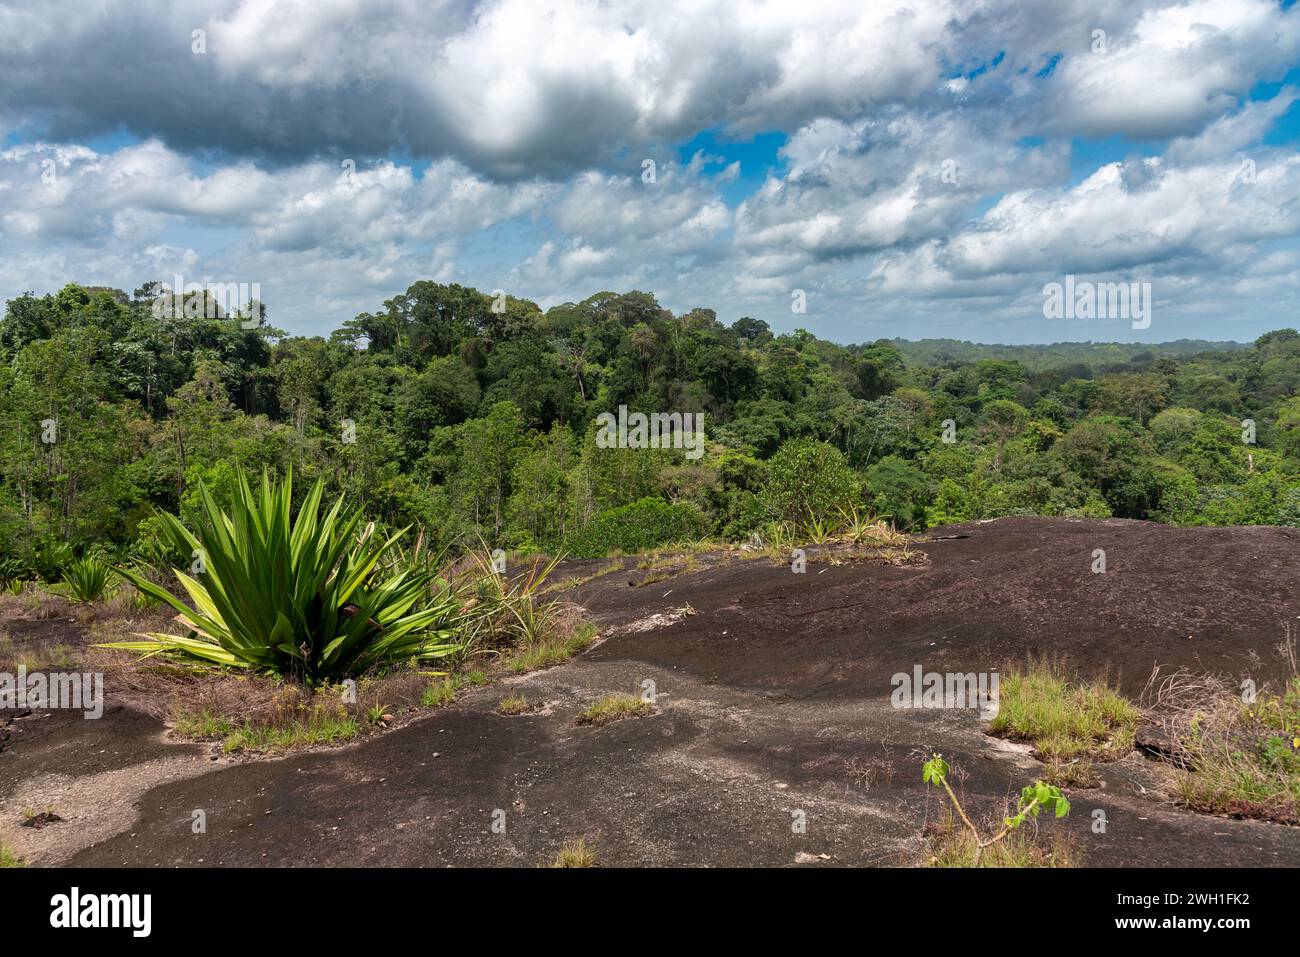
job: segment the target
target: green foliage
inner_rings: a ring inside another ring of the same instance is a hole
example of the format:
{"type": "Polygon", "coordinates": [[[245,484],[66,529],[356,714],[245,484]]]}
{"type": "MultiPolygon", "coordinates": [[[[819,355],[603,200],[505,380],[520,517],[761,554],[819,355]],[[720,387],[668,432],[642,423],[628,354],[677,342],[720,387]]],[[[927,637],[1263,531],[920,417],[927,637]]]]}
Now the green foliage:
{"type": "Polygon", "coordinates": [[[634,553],[643,551],[671,542],[693,541],[703,536],[708,526],[706,518],[694,507],[683,504],[671,504],[661,499],[644,498],[635,502],[605,511],[594,521],[574,534],[568,541],[568,551],[573,558],[603,557],[613,550],[634,553]]]}
{"type": "Polygon", "coordinates": [[[557,424],[546,434],[536,435],[531,441],[531,448],[523,453],[511,473],[511,491],[507,507],[507,521],[511,536],[510,544],[517,548],[526,540],[530,544],[551,546],[563,542],[571,522],[569,510],[556,504],[569,501],[572,493],[573,473],[577,460],[573,433],[567,425],[557,424]]]}
{"type": "Polygon", "coordinates": [[[925,522],[926,526],[933,526],[965,522],[975,517],[977,509],[973,505],[970,494],[955,480],[946,477],[940,480],[938,492],[932,505],[927,508],[925,522]]]}
{"type": "Polygon", "coordinates": [[[1019,404],[1008,399],[1000,398],[986,402],[981,413],[981,428],[994,437],[997,451],[993,463],[994,471],[1000,469],[1003,451],[1007,442],[1018,434],[1028,420],[1028,412],[1019,404]]]}
{"type": "Polygon", "coordinates": [[[1040,780],[1023,788],[1017,802],[1016,814],[1003,820],[1007,828],[1016,829],[1029,817],[1036,818],[1042,810],[1051,810],[1057,818],[1065,817],[1069,812],[1071,805],[1059,787],[1040,780]]]}
{"type": "Polygon", "coordinates": [[[949,766],[941,755],[935,754],[923,764],[922,775],[923,782],[939,787],[949,774],[949,766]]]}
{"type": "Polygon", "coordinates": [[[127,548],[128,558],[143,569],[160,570],[188,564],[190,557],[187,553],[178,552],[166,531],[166,527],[162,519],[156,514],[152,514],[142,519],[136,526],[135,533],[127,548]]]}
{"type": "Polygon", "coordinates": [[[193,532],[172,515],[160,516],[175,549],[193,554],[192,575],[174,571],[193,607],[132,570],[118,569],[137,589],[177,609],[188,635],[151,634],[138,641],[105,645],[148,653],[177,653],[226,666],[249,667],[316,682],[360,673],[389,661],[446,657],[458,649],[451,640],[456,613],[453,601],[429,599],[429,574],[418,568],[376,571],[379,561],[404,532],[380,540],[371,527],[361,530],[361,511],[345,508],[341,497],[322,515],[323,482],[317,481],[306,495],[295,518],[291,518],[292,475],[277,483],[264,471],[259,490],[254,493],[241,473],[226,512],[203,484],[193,532]]]}
{"type": "Polygon", "coordinates": [[[33,565],[38,576],[46,582],[56,582],[61,579],[63,571],[73,560],[73,548],[67,541],[54,540],[46,538],[40,541],[36,546],[33,565]]]}
{"type": "Polygon", "coordinates": [[[888,519],[899,528],[908,529],[924,525],[931,496],[929,484],[925,473],[893,455],[874,465],[868,472],[866,485],[872,510],[880,517],[888,519]]]}
{"type": "Polygon", "coordinates": [[[506,510],[511,488],[512,467],[524,442],[525,431],[521,410],[513,402],[502,401],[494,404],[485,418],[470,420],[461,427],[458,446],[461,455],[455,487],[466,514],[471,517],[475,525],[488,531],[491,540],[498,540],[505,527],[506,510]]]}

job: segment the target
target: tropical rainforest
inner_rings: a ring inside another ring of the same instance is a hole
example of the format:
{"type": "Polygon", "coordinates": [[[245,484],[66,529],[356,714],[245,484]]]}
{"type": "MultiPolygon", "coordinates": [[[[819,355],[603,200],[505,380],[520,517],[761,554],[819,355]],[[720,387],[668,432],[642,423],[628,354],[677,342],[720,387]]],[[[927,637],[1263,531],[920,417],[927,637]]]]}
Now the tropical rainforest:
{"type": "Polygon", "coordinates": [[[902,530],[1018,514],[1145,519],[1181,525],[1300,524],[1300,334],[1288,328],[1246,344],[1181,341],[1159,345],[1087,343],[1005,347],[939,340],[834,344],[801,329],[784,335],[748,316],[725,323],[706,307],[675,315],[645,292],[603,293],[543,310],[532,302],[421,280],[326,337],[291,336],[273,327],[263,306],[252,324],[209,307],[159,310],[156,283],[127,292],[72,284],[46,295],[26,294],[7,302],[0,333],[0,578],[48,577],[73,556],[95,551],[142,562],[164,558],[163,512],[183,516],[198,507],[201,488],[228,495],[244,473],[287,471],[358,503],[379,528],[418,527],[427,540],[454,550],[479,545],[586,557],[680,541],[748,539],[773,524],[828,521],[848,507],[889,521],[902,530]],[[703,412],[708,450],[695,461],[678,449],[598,448],[596,416],[622,405],[641,412],[703,412]]]}

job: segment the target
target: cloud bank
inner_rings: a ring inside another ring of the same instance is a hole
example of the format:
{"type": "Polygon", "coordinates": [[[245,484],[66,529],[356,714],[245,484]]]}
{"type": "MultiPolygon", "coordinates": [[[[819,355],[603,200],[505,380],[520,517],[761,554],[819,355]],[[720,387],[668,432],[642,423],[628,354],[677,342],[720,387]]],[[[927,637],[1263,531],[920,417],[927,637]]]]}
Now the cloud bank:
{"type": "Polygon", "coordinates": [[[1296,305],[1296,237],[1300,224],[1300,159],[1295,114],[1300,12],[1261,0],[1123,2],[699,3],[683,11],[649,3],[422,2],[357,0],[131,3],[0,2],[0,297],[75,281],[131,287],[152,277],[260,281],[274,324],[303,334],[324,332],[422,277],[503,289],[546,305],[605,289],[647,288],[675,309],[707,304],[727,320],[746,314],[848,340],[921,334],[1008,341],[1123,337],[1124,326],[1046,327],[1038,290],[1066,272],[1154,282],[1157,316],[1147,338],[1247,338],[1282,323],[1296,305]],[[808,292],[808,314],[789,313],[792,290],[808,292]]]}

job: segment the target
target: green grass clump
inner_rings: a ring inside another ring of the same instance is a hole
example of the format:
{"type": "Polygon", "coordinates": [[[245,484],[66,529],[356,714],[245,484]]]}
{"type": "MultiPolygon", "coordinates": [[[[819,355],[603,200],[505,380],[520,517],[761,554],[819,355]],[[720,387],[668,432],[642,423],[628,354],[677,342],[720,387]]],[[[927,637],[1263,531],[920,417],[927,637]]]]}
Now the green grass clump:
{"type": "Polygon", "coordinates": [[[1062,788],[1093,788],[1100,785],[1100,779],[1091,761],[1086,758],[1068,761],[1052,761],[1047,764],[1044,775],[1044,781],[1062,788]]]}
{"type": "Polygon", "coordinates": [[[305,746],[331,743],[356,737],[360,732],[360,726],[356,718],[341,707],[332,712],[324,709],[313,709],[302,719],[283,725],[258,725],[249,723],[229,734],[222,745],[226,753],[242,751],[263,753],[283,751],[305,746]]]}
{"type": "Polygon", "coordinates": [[[488,677],[481,669],[464,673],[450,675],[440,681],[432,682],[424,688],[421,697],[421,703],[426,707],[440,707],[452,703],[463,688],[487,685],[488,677]]]}
{"type": "Polygon", "coordinates": [[[671,579],[680,575],[698,570],[704,565],[691,554],[681,556],[668,556],[646,560],[638,564],[638,569],[649,570],[650,574],[640,581],[633,583],[635,587],[643,587],[671,579]]]}
{"type": "Polygon", "coordinates": [[[340,706],[333,709],[317,706],[299,709],[288,717],[280,716],[274,721],[236,723],[228,718],[209,710],[182,713],[174,719],[174,732],[181,737],[197,740],[222,739],[222,749],[228,753],[243,751],[261,753],[279,752],[298,747],[350,739],[361,731],[356,717],[340,706]]]}
{"type": "Polygon", "coordinates": [[[0,868],[18,868],[26,866],[24,861],[20,858],[4,843],[0,841],[0,868]]]}
{"type": "Polygon", "coordinates": [[[433,682],[424,688],[421,697],[421,702],[423,706],[432,708],[441,707],[451,703],[455,700],[458,689],[456,683],[450,679],[433,682]]]}
{"type": "Polygon", "coordinates": [[[504,698],[499,702],[497,710],[500,714],[512,716],[524,714],[534,710],[534,706],[523,695],[513,694],[504,698]]]}
{"type": "Polygon", "coordinates": [[[1049,761],[1067,761],[1077,757],[1090,756],[1108,760],[1119,758],[1132,749],[1139,715],[1138,708],[1102,682],[1070,682],[1057,669],[1036,663],[1025,671],[1009,673],[1001,679],[998,713],[988,725],[991,734],[1019,739],[1031,743],[1043,759],[1049,761]]]}
{"type": "Polygon", "coordinates": [[[614,560],[599,568],[590,575],[565,579],[548,585],[542,589],[543,593],[571,590],[614,572],[621,570],[623,566],[622,561],[614,560]]]}
{"type": "Polygon", "coordinates": [[[521,673],[547,667],[564,662],[580,653],[592,644],[598,634],[593,626],[585,626],[572,635],[566,637],[556,636],[517,651],[508,663],[511,670],[517,673],[521,673]]]}
{"type": "Polygon", "coordinates": [[[613,722],[629,718],[640,717],[653,713],[653,706],[637,697],[625,694],[612,694],[604,697],[583,711],[578,717],[576,723],[580,725],[600,726],[613,722]]]}
{"type": "Polygon", "coordinates": [[[232,732],[236,728],[228,719],[209,710],[205,709],[197,713],[184,712],[176,717],[174,723],[174,732],[182,737],[194,739],[206,739],[224,737],[232,732]]]}

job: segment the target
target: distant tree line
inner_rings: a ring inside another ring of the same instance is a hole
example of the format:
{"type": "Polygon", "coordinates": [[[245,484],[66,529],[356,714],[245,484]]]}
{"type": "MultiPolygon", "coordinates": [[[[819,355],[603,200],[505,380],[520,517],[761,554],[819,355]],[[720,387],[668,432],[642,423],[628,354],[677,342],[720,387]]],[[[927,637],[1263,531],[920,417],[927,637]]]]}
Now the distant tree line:
{"type": "Polygon", "coordinates": [[[1184,525],[1300,524],[1300,336],[1291,328],[1268,333],[1252,344],[985,346],[943,341],[835,345],[801,330],[779,336],[753,317],[723,324],[709,308],[674,315],[646,292],[602,293],[543,311],[531,302],[422,280],[325,338],[295,336],[200,309],[156,310],[153,283],[132,292],[69,285],[56,293],[10,299],[0,324],[0,560],[9,575],[42,573],[62,558],[95,549],[151,560],[161,550],[155,508],[185,515],[200,483],[228,491],[238,470],[286,469],[350,495],[382,526],[420,525],[434,541],[592,553],[658,537],[743,539],[773,521],[797,522],[853,504],[908,528],[1013,514],[1139,518],[1184,525]],[[595,418],[622,405],[643,412],[704,412],[708,452],[696,461],[675,450],[597,448],[595,418]]]}

